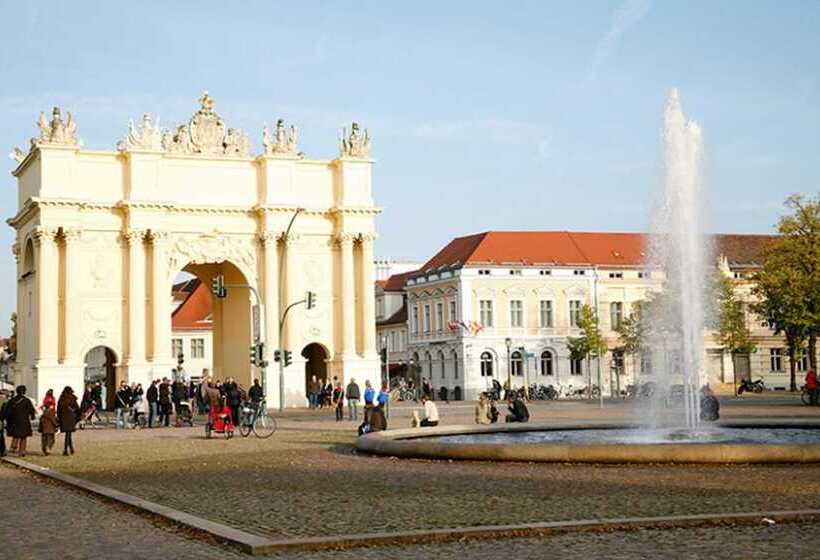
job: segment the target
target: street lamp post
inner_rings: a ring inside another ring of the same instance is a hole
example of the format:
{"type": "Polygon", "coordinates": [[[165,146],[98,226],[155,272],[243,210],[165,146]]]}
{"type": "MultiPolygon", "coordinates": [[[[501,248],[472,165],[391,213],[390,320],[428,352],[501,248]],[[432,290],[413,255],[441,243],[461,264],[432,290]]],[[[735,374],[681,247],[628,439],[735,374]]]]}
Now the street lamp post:
{"type": "MultiPolygon", "coordinates": [[[[284,410],[285,396],[285,378],[284,363],[283,332],[287,313],[293,305],[285,302],[284,311],[280,316],[279,322],[278,343],[281,358],[279,364],[279,408],[280,412],[284,410]]],[[[280,293],[280,303],[283,290],[283,262],[290,231],[296,218],[304,209],[302,208],[297,208],[292,216],[282,239],[285,245],[285,249],[280,256],[278,285],[280,293]]]]}

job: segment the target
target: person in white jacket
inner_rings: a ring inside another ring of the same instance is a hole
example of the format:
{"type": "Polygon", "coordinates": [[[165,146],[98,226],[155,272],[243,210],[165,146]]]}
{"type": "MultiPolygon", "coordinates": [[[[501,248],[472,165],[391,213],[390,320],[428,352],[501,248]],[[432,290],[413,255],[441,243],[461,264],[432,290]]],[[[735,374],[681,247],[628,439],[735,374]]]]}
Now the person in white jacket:
{"type": "Polygon", "coordinates": [[[437,426],[439,422],[439,417],[437,408],[434,402],[425,395],[423,395],[421,401],[424,407],[424,416],[420,424],[421,427],[430,427],[437,426]]]}

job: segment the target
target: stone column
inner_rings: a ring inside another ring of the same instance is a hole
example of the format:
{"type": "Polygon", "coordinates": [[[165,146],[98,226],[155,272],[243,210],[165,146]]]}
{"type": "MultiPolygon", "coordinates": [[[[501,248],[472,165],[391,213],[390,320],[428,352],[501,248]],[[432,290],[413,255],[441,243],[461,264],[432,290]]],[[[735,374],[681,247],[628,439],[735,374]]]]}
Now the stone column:
{"type": "Polygon", "coordinates": [[[362,234],[360,238],[361,256],[361,285],[359,289],[363,330],[362,337],[363,358],[372,359],[377,353],[376,349],[375,314],[375,284],[373,250],[373,244],[376,238],[375,234],[362,234]]]}
{"type": "MultiPolygon", "coordinates": [[[[300,235],[296,233],[290,233],[287,238],[282,237],[283,263],[285,271],[283,285],[281,288],[281,299],[280,304],[281,312],[284,313],[285,309],[299,297],[296,290],[296,273],[295,256],[293,253],[295,245],[299,242],[300,235]]],[[[293,332],[293,324],[295,317],[294,312],[289,313],[283,329],[282,338],[284,348],[298,354],[298,349],[290,348],[294,338],[291,334],[293,332]]]]}
{"type": "Polygon", "coordinates": [[[341,297],[342,339],[342,356],[346,359],[356,356],[356,314],[355,291],[355,274],[353,248],[355,238],[353,234],[343,233],[338,235],[336,239],[341,251],[341,297]]]}
{"type": "Polygon", "coordinates": [[[144,243],[147,231],[133,228],[124,235],[129,247],[128,282],[128,356],[127,360],[129,365],[146,363],[146,347],[145,343],[146,331],[145,252],[145,247],[144,243]]]}
{"type": "Polygon", "coordinates": [[[167,281],[168,275],[166,257],[167,232],[154,231],[150,234],[152,245],[152,334],[153,353],[152,358],[156,374],[166,375],[170,373],[161,370],[170,368],[173,362],[170,349],[171,340],[170,313],[170,287],[167,281]]]}
{"type": "Polygon", "coordinates": [[[36,328],[34,332],[37,337],[36,360],[38,364],[55,364],[58,357],[59,336],[58,323],[58,257],[56,241],[57,228],[38,227],[34,234],[35,250],[36,298],[36,328]]]}
{"type": "MultiPolygon", "coordinates": [[[[279,319],[279,271],[278,248],[278,236],[271,232],[263,232],[259,237],[263,252],[264,265],[262,295],[265,306],[266,340],[266,351],[272,355],[274,349],[278,349],[279,343],[278,337],[279,333],[278,323],[279,319]]],[[[272,358],[267,358],[269,362],[273,363],[272,358]]]]}
{"type": "Polygon", "coordinates": [[[63,236],[65,245],[64,300],[64,352],[63,361],[74,364],[81,364],[83,357],[79,355],[81,349],[79,345],[81,330],[79,319],[78,290],[77,277],[78,273],[77,266],[78,259],[77,246],[81,236],[81,230],[77,228],[63,228],[63,236]]]}

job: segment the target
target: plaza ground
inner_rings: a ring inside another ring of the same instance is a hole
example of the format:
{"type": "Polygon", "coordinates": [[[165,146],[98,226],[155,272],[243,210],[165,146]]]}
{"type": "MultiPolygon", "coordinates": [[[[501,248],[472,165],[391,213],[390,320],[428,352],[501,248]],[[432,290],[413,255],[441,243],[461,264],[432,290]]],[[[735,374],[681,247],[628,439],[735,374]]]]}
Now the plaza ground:
{"type": "MultiPolygon", "coordinates": [[[[29,455],[28,460],[180,510],[267,537],[282,538],[498,524],[622,517],[808,509],[820,508],[820,465],[663,466],[448,462],[364,456],[353,451],[356,422],[334,422],[331,411],[289,411],[279,417],[279,431],[271,439],[205,439],[202,427],[129,431],[97,430],[80,432],[77,437],[78,454],[72,457],[29,455]]],[[[578,557],[592,554],[612,558],[655,557],[820,557],[820,548],[800,535],[814,531],[797,523],[767,527],[723,527],[611,533],[354,550],[333,554],[340,558],[382,557],[491,558],[510,553],[525,557],[578,557]]],[[[44,549],[63,538],[68,552],[115,549],[119,542],[126,547],[120,558],[158,557],[158,550],[179,550],[173,557],[230,557],[239,553],[109,504],[5,466],[0,469],[0,493],[31,498],[23,516],[31,516],[31,523],[16,522],[8,510],[0,514],[5,532],[16,526],[31,534],[20,542],[35,543],[29,553],[21,546],[16,558],[44,549]],[[48,536],[36,532],[40,516],[46,516],[48,536]],[[153,553],[146,550],[142,534],[149,535],[153,553]],[[75,537],[71,517],[76,516],[80,538],[75,537]]],[[[755,395],[722,402],[723,418],[820,418],[819,410],[799,405],[799,395],[755,395]]],[[[603,411],[590,402],[535,403],[530,407],[534,421],[632,418],[631,402],[607,403],[603,411]]],[[[472,423],[472,405],[466,402],[440,406],[443,424],[472,423]]],[[[391,409],[391,427],[407,427],[414,406],[400,404],[391,409]]],[[[322,558],[325,553],[294,553],[277,558],[322,558]]]]}

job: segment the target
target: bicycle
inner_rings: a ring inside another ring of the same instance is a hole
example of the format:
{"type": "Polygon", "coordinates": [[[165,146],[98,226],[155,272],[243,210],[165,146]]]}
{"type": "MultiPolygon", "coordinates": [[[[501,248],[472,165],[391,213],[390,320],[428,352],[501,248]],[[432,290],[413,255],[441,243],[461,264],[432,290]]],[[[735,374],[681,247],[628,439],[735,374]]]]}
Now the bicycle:
{"type": "Polygon", "coordinates": [[[244,437],[248,437],[252,431],[259,438],[266,439],[273,435],[277,428],[276,420],[267,411],[266,402],[264,399],[257,404],[247,401],[243,402],[241,408],[239,426],[240,434],[244,437]]]}
{"type": "Polygon", "coordinates": [[[107,414],[96,407],[98,406],[93,401],[81,414],[78,424],[79,429],[83,429],[87,426],[92,428],[97,427],[102,427],[109,424],[110,421],[107,414]]]}

